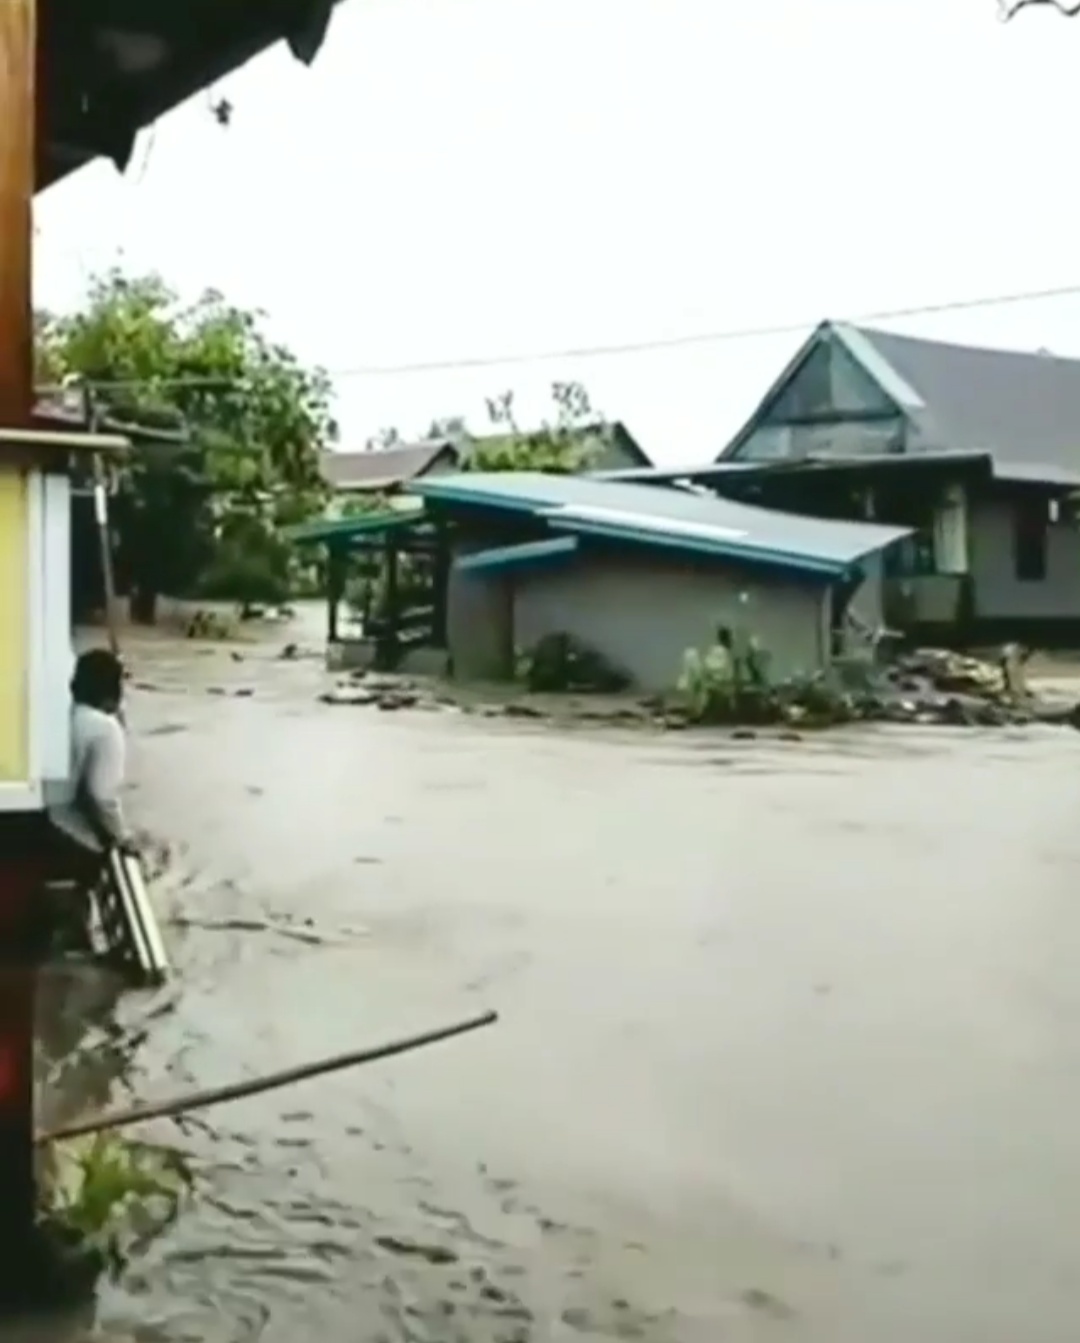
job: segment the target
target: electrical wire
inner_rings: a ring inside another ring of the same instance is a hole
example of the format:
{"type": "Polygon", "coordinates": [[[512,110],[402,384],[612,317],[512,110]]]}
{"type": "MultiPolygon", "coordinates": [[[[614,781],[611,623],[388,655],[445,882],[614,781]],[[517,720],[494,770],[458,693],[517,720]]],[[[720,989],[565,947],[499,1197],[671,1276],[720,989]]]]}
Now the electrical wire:
{"type": "MultiPolygon", "coordinates": [[[[562,349],[506,356],[489,356],[393,365],[369,365],[334,371],[328,375],[336,379],[352,377],[380,377],[565,360],[619,356],[784,335],[798,335],[818,325],[820,318],[762,326],[752,326],[631,342],[562,349]]],[[[855,326],[869,322],[898,320],[912,317],[1046,300],[1080,295],[1080,284],[1054,288],[864,313],[844,320],[855,326]]]]}
{"type": "MultiPolygon", "coordinates": [[[[390,377],[595,358],[618,357],[786,335],[800,335],[818,324],[819,318],[768,325],[742,327],[602,345],[573,347],[502,356],[492,355],[385,365],[361,365],[327,370],[327,376],[336,382],[356,378],[390,377]]],[[[868,312],[841,319],[855,325],[1080,296],[1080,283],[1043,289],[868,312]]],[[[222,390],[242,385],[242,380],[195,376],[158,379],[87,379],[96,388],[126,389],[152,386],[163,390],[185,388],[222,390]]]]}

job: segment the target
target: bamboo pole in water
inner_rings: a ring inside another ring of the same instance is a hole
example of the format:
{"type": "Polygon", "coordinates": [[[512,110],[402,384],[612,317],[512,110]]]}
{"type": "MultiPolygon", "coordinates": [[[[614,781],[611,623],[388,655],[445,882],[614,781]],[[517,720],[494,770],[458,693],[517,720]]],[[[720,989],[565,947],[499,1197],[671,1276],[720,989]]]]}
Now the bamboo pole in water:
{"type": "Polygon", "coordinates": [[[422,1048],[494,1024],[498,1019],[496,1012],[488,1011],[478,1016],[444,1027],[382,1045],[351,1052],[237,1083],[190,1093],[166,1101],[149,1103],[65,1125],[36,1135],[35,1145],[40,1146],[100,1132],[126,1127],[153,1119],[178,1116],[194,1110],[241,1099],[422,1048]]]}

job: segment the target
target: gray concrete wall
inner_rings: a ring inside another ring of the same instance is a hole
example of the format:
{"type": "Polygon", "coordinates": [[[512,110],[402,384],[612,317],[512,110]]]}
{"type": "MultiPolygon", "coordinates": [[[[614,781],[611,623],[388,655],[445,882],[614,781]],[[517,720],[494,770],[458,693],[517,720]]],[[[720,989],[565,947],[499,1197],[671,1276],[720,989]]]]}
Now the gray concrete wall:
{"type": "Polygon", "coordinates": [[[642,690],[666,690],[676,683],[686,648],[710,646],[721,623],[749,629],[772,655],[772,668],[777,677],[812,671],[823,665],[828,649],[828,602],[824,589],[763,576],[749,578],[715,566],[695,565],[652,553],[646,557],[587,555],[572,565],[518,576],[514,585],[514,644],[526,650],[545,635],[562,631],[580,638],[629,672],[642,690]]]}
{"type": "Polygon", "coordinates": [[[1069,521],[1060,521],[1049,525],[1047,552],[1047,575],[1044,581],[1027,581],[1016,578],[1015,568],[1012,509],[1007,500],[979,500],[972,503],[969,542],[976,619],[1080,619],[1080,529],[1069,521]]]}
{"type": "Polygon", "coordinates": [[[949,626],[962,619],[966,576],[953,574],[925,574],[894,578],[888,582],[887,589],[888,626],[900,631],[919,625],[949,626]]]}
{"type": "Polygon", "coordinates": [[[851,601],[851,612],[864,624],[874,631],[888,624],[884,614],[885,604],[884,556],[879,553],[867,557],[860,562],[866,577],[851,601]]]}
{"type": "Polygon", "coordinates": [[[512,674],[514,657],[513,620],[513,591],[509,577],[497,572],[492,575],[461,573],[454,568],[453,560],[489,547],[493,541],[479,538],[458,541],[452,551],[447,590],[447,644],[453,676],[465,680],[499,680],[512,674]]]}

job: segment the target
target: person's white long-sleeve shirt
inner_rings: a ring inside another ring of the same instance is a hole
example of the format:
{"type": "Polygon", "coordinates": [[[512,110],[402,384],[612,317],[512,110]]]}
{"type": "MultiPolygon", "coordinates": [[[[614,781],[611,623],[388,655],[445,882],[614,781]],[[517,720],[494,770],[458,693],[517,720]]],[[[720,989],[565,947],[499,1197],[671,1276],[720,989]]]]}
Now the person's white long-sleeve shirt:
{"type": "Polygon", "coordinates": [[[91,807],[101,831],[119,844],[128,838],[120,798],[125,775],[126,745],[123,727],[115,716],[86,705],[76,704],[71,712],[71,763],[67,785],[49,810],[50,819],[57,828],[81,846],[96,851],[102,851],[102,839],[86,814],[91,807]]]}

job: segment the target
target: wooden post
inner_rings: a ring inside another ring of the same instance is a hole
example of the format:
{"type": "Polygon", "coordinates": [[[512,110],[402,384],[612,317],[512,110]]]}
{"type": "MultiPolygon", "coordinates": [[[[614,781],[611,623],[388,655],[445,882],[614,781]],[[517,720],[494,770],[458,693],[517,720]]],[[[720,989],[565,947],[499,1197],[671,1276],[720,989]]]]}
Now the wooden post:
{"type": "MultiPolygon", "coordinates": [[[[32,1087],[33,1019],[35,996],[33,914],[41,886],[33,849],[37,816],[9,813],[0,820],[0,1192],[0,1298],[10,1304],[26,1292],[32,1273],[35,1203],[32,1087]]],[[[36,0],[0,0],[0,428],[24,428],[30,425],[33,401],[32,244],[32,204],[35,182],[35,112],[36,0]]]]}
{"type": "Polygon", "coordinates": [[[401,610],[399,574],[399,557],[397,541],[393,533],[388,531],[384,542],[385,584],[385,655],[388,667],[396,667],[400,648],[401,620],[401,610]]]}
{"type": "MultiPolygon", "coordinates": [[[[109,521],[108,480],[104,462],[99,451],[92,454],[93,500],[95,522],[98,538],[107,634],[110,650],[116,657],[120,656],[119,622],[118,617],[111,533],[109,521]]],[[[85,383],[81,386],[83,423],[89,433],[97,434],[101,427],[101,416],[91,387],[85,383]]]]}
{"type": "Polygon", "coordinates": [[[448,592],[451,562],[450,545],[446,524],[440,521],[436,526],[436,538],[431,570],[433,614],[432,619],[432,640],[436,648],[446,649],[448,640],[448,592]]]}
{"type": "Polygon", "coordinates": [[[345,587],[345,558],[341,550],[335,546],[329,546],[327,550],[327,581],[328,623],[327,636],[329,645],[339,641],[339,610],[345,587]]]}
{"type": "Polygon", "coordinates": [[[109,515],[107,478],[101,454],[95,451],[92,458],[94,514],[98,535],[103,584],[107,633],[110,650],[116,656],[120,655],[120,645],[115,581],[109,515]]]}
{"type": "Polygon", "coordinates": [[[35,120],[36,0],[0,0],[0,426],[23,428],[29,424],[33,400],[32,241],[32,204],[35,180],[35,120]]]}

